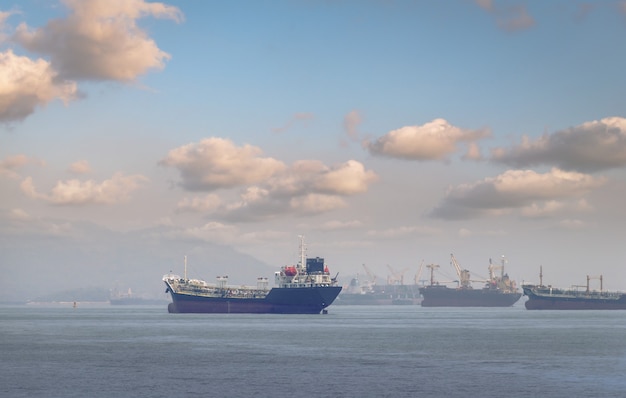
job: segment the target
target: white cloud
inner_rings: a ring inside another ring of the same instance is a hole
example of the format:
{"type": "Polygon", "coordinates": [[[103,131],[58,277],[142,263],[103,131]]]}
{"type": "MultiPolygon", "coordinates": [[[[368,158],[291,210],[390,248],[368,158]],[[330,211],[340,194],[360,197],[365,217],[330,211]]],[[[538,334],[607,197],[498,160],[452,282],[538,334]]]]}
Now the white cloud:
{"type": "Polygon", "coordinates": [[[531,170],[510,170],[494,178],[488,178],[472,184],[463,184],[449,189],[443,201],[430,214],[435,217],[447,219],[476,217],[489,214],[496,215],[502,211],[507,212],[513,209],[523,209],[542,208],[549,208],[552,201],[563,200],[573,200],[604,184],[607,180],[601,177],[595,178],[589,175],[573,172],[568,172],[553,168],[550,172],[541,174],[531,170]]]}
{"type": "Polygon", "coordinates": [[[18,170],[22,168],[28,164],[34,163],[42,165],[44,163],[42,162],[22,154],[10,156],[0,161],[0,176],[12,179],[19,179],[20,177],[18,170]]]}
{"type": "Polygon", "coordinates": [[[7,234],[18,236],[22,235],[31,238],[34,236],[57,237],[76,237],[80,236],[76,228],[70,222],[38,217],[32,215],[20,208],[15,208],[8,211],[4,211],[0,210],[0,234],[7,234]]]}
{"type": "Polygon", "coordinates": [[[261,220],[271,217],[289,214],[300,215],[309,215],[327,212],[348,206],[343,197],[366,192],[370,184],[377,180],[377,175],[371,171],[367,171],[361,163],[353,160],[329,167],[318,160],[296,161],[293,166],[274,176],[264,183],[258,186],[248,187],[241,197],[241,201],[229,204],[223,208],[221,215],[229,219],[246,220],[261,220]]]}
{"type": "Polygon", "coordinates": [[[354,160],[350,160],[323,172],[316,178],[315,185],[319,191],[333,193],[343,195],[351,195],[366,192],[370,184],[377,180],[377,175],[372,171],[366,171],[362,163],[354,160]]]}
{"type": "Polygon", "coordinates": [[[79,174],[77,175],[87,174],[91,172],[92,170],[90,165],[88,161],[86,160],[79,160],[79,161],[72,163],[68,169],[68,172],[72,174],[79,174]]]}
{"type": "Polygon", "coordinates": [[[92,180],[84,181],[80,181],[75,179],[66,181],[59,181],[49,194],[41,194],[36,190],[31,177],[28,177],[22,181],[21,188],[23,193],[32,198],[42,200],[55,205],[78,205],[101,204],[113,204],[127,200],[131,192],[137,189],[141,183],[147,181],[147,178],[137,175],[126,176],[120,173],[116,173],[111,179],[98,183],[92,180]]]}
{"type": "Polygon", "coordinates": [[[621,117],[612,117],[581,124],[581,125],[551,134],[545,134],[541,137],[533,141],[525,135],[520,144],[511,148],[497,148],[492,151],[492,161],[505,164],[514,167],[527,167],[535,165],[553,165],[565,170],[575,170],[583,172],[593,172],[626,166],[626,119],[621,117]]]}
{"type": "Polygon", "coordinates": [[[521,215],[528,218],[544,218],[551,217],[563,214],[572,213],[589,212],[593,210],[593,208],[584,198],[574,202],[570,201],[565,201],[551,200],[540,203],[536,202],[520,209],[521,215]]]}
{"type": "Polygon", "coordinates": [[[179,203],[179,208],[189,210],[195,208],[213,212],[213,216],[234,221],[257,221],[288,214],[297,215],[311,215],[330,211],[347,206],[343,197],[364,193],[378,177],[373,171],[365,169],[359,161],[351,160],[330,167],[317,160],[301,160],[288,167],[281,161],[271,158],[263,158],[259,148],[248,145],[237,147],[230,140],[219,138],[207,138],[198,143],[189,144],[170,151],[160,164],[178,169],[182,177],[181,187],[193,191],[238,188],[242,189],[239,200],[232,202],[219,201],[215,196],[209,205],[200,201],[179,203]]]}
{"type": "Polygon", "coordinates": [[[367,232],[367,236],[372,238],[381,239],[394,239],[403,237],[419,235],[420,236],[434,236],[439,234],[441,232],[437,229],[432,227],[424,226],[398,226],[400,227],[391,228],[383,230],[370,230],[367,232]]]}
{"type": "Polygon", "coordinates": [[[558,224],[562,227],[566,229],[581,229],[585,227],[586,226],[585,222],[582,221],[577,219],[565,219],[567,220],[563,220],[558,224]]]}
{"type": "Polygon", "coordinates": [[[497,26],[501,29],[509,32],[527,29],[534,26],[535,22],[533,17],[528,12],[526,6],[522,4],[502,5],[501,4],[497,6],[493,0],[475,0],[476,4],[495,17],[497,26]]]}
{"type": "Polygon", "coordinates": [[[14,220],[29,220],[33,217],[30,217],[32,216],[22,209],[18,208],[14,208],[16,209],[12,209],[8,215],[8,218],[14,220]]]}
{"type": "Polygon", "coordinates": [[[333,220],[325,222],[321,225],[320,229],[325,230],[338,230],[357,229],[361,228],[364,224],[360,221],[356,220],[346,221],[333,220]]]}
{"type": "Polygon", "coordinates": [[[345,131],[349,138],[353,141],[357,141],[359,138],[358,126],[362,123],[362,116],[357,110],[353,110],[347,114],[344,118],[343,126],[345,131]]]}
{"type": "Polygon", "coordinates": [[[311,193],[309,194],[292,198],[289,202],[289,207],[297,213],[310,214],[317,214],[326,212],[347,206],[345,202],[341,197],[330,195],[311,193]]]}
{"type": "Polygon", "coordinates": [[[221,188],[228,188],[257,183],[267,179],[276,173],[284,169],[285,165],[281,162],[272,158],[263,158],[259,156],[262,152],[259,148],[248,145],[237,147],[231,140],[215,137],[204,139],[198,143],[193,143],[171,150],[165,159],[161,160],[160,164],[178,169],[182,178],[181,187],[191,191],[209,191],[221,188]]]}
{"type": "Polygon", "coordinates": [[[182,199],[177,205],[177,211],[182,212],[211,212],[217,209],[221,204],[221,200],[217,195],[213,194],[209,194],[202,197],[186,198],[182,199]]]}
{"type": "Polygon", "coordinates": [[[463,157],[463,159],[470,160],[478,161],[483,160],[483,156],[482,156],[480,148],[477,143],[473,142],[468,143],[468,148],[466,153],[463,157]]]}
{"type": "Polygon", "coordinates": [[[110,80],[126,82],[134,81],[138,76],[152,69],[161,69],[170,56],[159,49],[147,33],[136,25],[136,19],[147,17],[166,18],[181,21],[183,17],[179,9],[160,3],[148,3],[143,0],[63,0],[71,13],[66,17],[49,21],[44,27],[32,29],[22,22],[12,34],[4,33],[7,18],[17,12],[0,12],[0,42],[10,40],[33,53],[41,54],[47,58],[32,59],[28,57],[15,55],[11,49],[0,53],[0,122],[9,123],[21,121],[34,112],[37,107],[43,106],[58,98],[66,104],[79,97],[76,80],[110,80]]]}
{"type": "Polygon", "coordinates": [[[40,59],[34,61],[27,57],[15,55],[11,49],[0,53],[0,122],[10,123],[22,120],[34,112],[38,106],[43,106],[57,98],[65,103],[76,98],[77,94],[76,83],[59,79],[47,61],[40,59]]]}
{"type": "Polygon", "coordinates": [[[459,237],[464,238],[469,238],[479,236],[488,236],[488,237],[492,236],[494,237],[507,235],[506,231],[500,230],[472,230],[468,228],[460,228],[457,233],[459,237]]]}
{"type": "Polygon", "coordinates": [[[294,114],[290,120],[283,126],[272,129],[274,133],[282,133],[290,129],[298,122],[308,123],[310,120],[314,119],[314,115],[311,113],[307,113],[301,112],[303,113],[298,113],[294,114]]]}
{"type": "Polygon", "coordinates": [[[0,9],[0,43],[3,43],[7,38],[7,34],[5,33],[4,32],[6,28],[6,20],[12,15],[16,13],[15,11],[1,11],[0,9]]]}
{"type": "Polygon", "coordinates": [[[229,244],[235,241],[238,234],[238,230],[235,226],[223,224],[218,222],[210,222],[201,226],[169,231],[164,236],[171,239],[195,239],[203,241],[221,244],[229,244]]]}
{"type": "Polygon", "coordinates": [[[437,119],[420,126],[406,126],[388,133],[374,142],[366,141],[364,145],[372,154],[412,160],[444,160],[457,151],[458,145],[462,142],[474,142],[490,135],[488,130],[466,130],[450,125],[445,119],[437,119]]]}
{"type": "Polygon", "coordinates": [[[50,56],[52,67],[62,79],[83,80],[101,80],[132,81],[138,76],[151,69],[162,69],[165,61],[171,57],[159,48],[147,33],[136,25],[138,19],[149,16],[179,21],[183,19],[182,13],[175,7],[156,2],[148,3],[142,0],[63,0],[71,12],[66,18],[49,21],[44,27],[32,30],[24,24],[19,25],[12,39],[30,51],[50,56]]]}

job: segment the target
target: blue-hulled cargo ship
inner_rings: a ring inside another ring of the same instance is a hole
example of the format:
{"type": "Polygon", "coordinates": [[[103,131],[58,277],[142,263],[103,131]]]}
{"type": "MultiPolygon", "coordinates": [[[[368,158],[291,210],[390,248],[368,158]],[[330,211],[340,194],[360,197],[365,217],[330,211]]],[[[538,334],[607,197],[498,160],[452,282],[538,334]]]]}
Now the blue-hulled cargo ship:
{"type": "Polygon", "coordinates": [[[163,277],[167,293],[171,293],[172,301],[168,306],[169,313],[267,313],[290,314],[318,314],[325,311],[331,305],[343,288],[337,284],[337,276],[332,277],[322,257],[306,258],[304,239],[300,236],[300,261],[294,266],[284,266],[274,274],[276,287],[268,289],[268,278],[257,278],[257,286],[228,286],[228,276],[217,277],[217,283],[211,284],[199,279],[187,279],[186,272],[184,277],[168,274],[163,277]]]}

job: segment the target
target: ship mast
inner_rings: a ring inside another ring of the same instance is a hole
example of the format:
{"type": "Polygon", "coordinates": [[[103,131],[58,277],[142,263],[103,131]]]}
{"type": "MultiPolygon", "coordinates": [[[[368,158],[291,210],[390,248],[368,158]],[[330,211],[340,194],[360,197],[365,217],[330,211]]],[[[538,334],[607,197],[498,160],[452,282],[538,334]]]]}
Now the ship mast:
{"type": "Polygon", "coordinates": [[[426,266],[426,267],[430,269],[430,282],[431,286],[435,285],[434,276],[434,269],[439,268],[439,265],[435,264],[430,264],[426,266]]]}
{"type": "Polygon", "coordinates": [[[299,235],[300,241],[300,269],[304,269],[306,265],[306,250],[304,241],[304,237],[303,235],[299,235]]]}
{"type": "Polygon", "coordinates": [[[185,254],[184,259],[184,279],[187,280],[187,257],[185,254]]]}

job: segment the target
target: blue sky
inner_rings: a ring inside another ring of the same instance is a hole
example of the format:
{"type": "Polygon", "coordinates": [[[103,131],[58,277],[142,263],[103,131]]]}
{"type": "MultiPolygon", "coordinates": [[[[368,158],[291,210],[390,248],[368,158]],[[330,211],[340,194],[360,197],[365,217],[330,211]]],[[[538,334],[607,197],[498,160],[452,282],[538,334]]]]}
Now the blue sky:
{"type": "Polygon", "coordinates": [[[368,266],[384,281],[390,265],[412,280],[421,262],[440,264],[450,275],[449,254],[478,275],[485,275],[489,258],[507,257],[510,276],[518,281],[535,281],[541,264],[548,282],[558,285],[582,284],[587,274],[603,274],[605,287],[626,290],[623,248],[626,147],[625,80],[626,1],[234,1],[230,2],[58,1],[3,2],[0,15],[0,268],[13,281],[3,297],[17,297],[30,277],[68,288],[97,276],[103,286],[156,281],[186,253],[204,278],[211,279],[215,268],[248,282],[296,259],[298,234],[306,235],[310,254],[325,257],[333,270],[347,280],[368,266]],[[266,266],[251,275],[236,252],[266,266]],[[79,270],[82,275],[70,282],[61,275],[79,270]]]}

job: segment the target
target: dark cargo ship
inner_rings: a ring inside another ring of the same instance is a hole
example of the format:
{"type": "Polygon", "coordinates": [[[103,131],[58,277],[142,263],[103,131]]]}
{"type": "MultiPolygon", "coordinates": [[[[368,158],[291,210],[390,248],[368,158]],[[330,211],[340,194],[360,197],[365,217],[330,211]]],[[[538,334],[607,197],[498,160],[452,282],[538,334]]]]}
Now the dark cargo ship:
{"type": "Polygon", "coordinates": [[[257,278],[257,287],[243,286],[229,286],[227,276],[219,277],[216,284],[209,284],[202,280],[186,278],[186,271],[184,277],[170,274],[164,276],[163,280],[166,286],[166,293],[171,293],[172,301],[168,306],[169,313],[268,313],[291,314],[318,314],[331,305],[343,287],[338,286],[337,277],[331,277],[322,257],[306,258],[303,237],[300,237],[300,260],[296,266],[285,266],[275,273],[276,288],[268,289],[268,278],[257,278]]]}
{"type": "Polygon", "coordinates": [[[529,298],[525,304],[526,309],[531,310],[622,310],[626,309],[626,294],[618,292],[613,292],[603,291],[602,283],[603,281],[601,274],[598,278],[587,275],[587,282],[586,286],[577,286],[570,289],[560,289],[549,286],[544,286],[542,279],[542,272],[540,272],[540,284],[536,285],[526,284],[522,286],[524,294],[529,298]],[[600,279],[600,291],[590,289],[590,279],[600,279]],[[585,287],[585,290],[579,290],[575,288],[585,287]]]}
{"type": "Polygon", "coordinates": [[[485,283],[484,288],[474,289],[471,285],[470,271],[464,269],[462,270],[453,255],[451,255],[451,261],[456,271],[459,278],[457,288],[451,288],[439,283],[434,280],[434,270],[440,266],[432,264],[427,266],[431,272],[430,285],[422,287],[419,290],[423,297],[421,304],[424,307],[509,307],[516,303],[520,298],[522,294],[517,290],[515,282],[510,279],[508,275],[504,273],[504,258],[501,266],[494,266],[490,260],[489,271],[490,276],[488,280],[481,281],[485,283]],[[495,274],[496,268],[502,271],[499,276],[495,274]]]}

